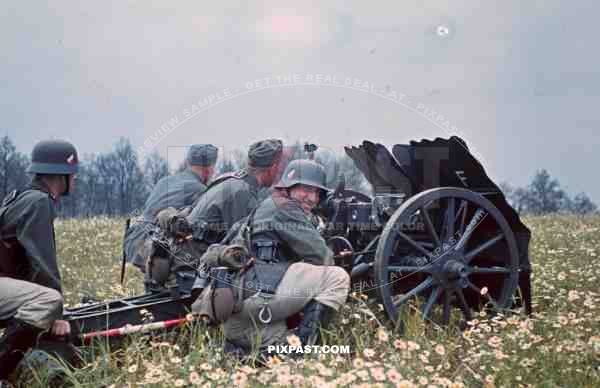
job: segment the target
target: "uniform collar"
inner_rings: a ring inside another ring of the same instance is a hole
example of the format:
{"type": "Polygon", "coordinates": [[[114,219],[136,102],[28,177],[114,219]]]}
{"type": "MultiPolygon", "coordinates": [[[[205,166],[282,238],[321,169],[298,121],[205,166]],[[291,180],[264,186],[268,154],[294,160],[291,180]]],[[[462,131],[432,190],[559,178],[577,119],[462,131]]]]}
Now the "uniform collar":
{"type": "Polygon", "coordinates": [[[188,168],[183,171],[183,173],[193,177],[197,180],[202,183],[200,176],[199,176],[188,168]]]}
{"type": "Polygon", "coordinates": [[[249,173],[247,173],[247,174],[243,179],[251,188],[254,192],[258,192],[260,188],[258,182],[256,178],[253,174],[249,173]]]}
{"type": "Polygon", "coordinates": [[[43,181],[34,178],[30,184],[30,188],[44,192],[49,195],[50,198],[54,201],[56,201],[56,197],[52,194],[43,181]]]}

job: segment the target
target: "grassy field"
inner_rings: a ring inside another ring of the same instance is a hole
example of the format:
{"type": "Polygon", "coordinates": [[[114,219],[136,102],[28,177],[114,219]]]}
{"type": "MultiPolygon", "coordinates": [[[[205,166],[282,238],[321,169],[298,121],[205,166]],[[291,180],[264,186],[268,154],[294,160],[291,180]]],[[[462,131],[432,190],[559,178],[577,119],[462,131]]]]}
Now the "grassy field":
{"type": "MultiPolygon", "coordinates": [[[[223,356],[217,345],[221,334],[216,330],[207,333],[191,324],[185,328],[175,342],[168,342],[161,338],[146,339],[132,338],[129,345],[120,350],[103,350],[83,368],[70,373],[68,378],[77,386],[206,386],[317,386],[321,388],[337,386],[418,386],[457,387],[466,386],[505,387],[528,386],[596,387],[600,386],[600,236],[600,218],[579,219],[572,217],[555,216],[525,219],[533,234],[530,252],[534,267],[534,314],[531,318],[515,315],[490,319],[484,315],[471,322],[468,330],[461,332],[454,327],[443,329],[425,324],[418,318],[409,318],[405,335],[399,338],[390,331],[378,305],[367,306],[358,294],[352,296],[327,337],[328,344],[350,345],[352,356],[328,356],[299,363],[273,361],[272,366],[260,368],[239,364],[223,356]]],[[[141,291],[141,278],[135,269],[129,269],[124,287],[118,284],[122,223],[114,220],[98,219],[85,221],[57,221],[57,239],[66,299],[73,306],[85,295],[106,298],[137,294],[141,291]]],[[[27,386],[45,386],[42,375],[37,380],[28,382],[27,386]]]]}

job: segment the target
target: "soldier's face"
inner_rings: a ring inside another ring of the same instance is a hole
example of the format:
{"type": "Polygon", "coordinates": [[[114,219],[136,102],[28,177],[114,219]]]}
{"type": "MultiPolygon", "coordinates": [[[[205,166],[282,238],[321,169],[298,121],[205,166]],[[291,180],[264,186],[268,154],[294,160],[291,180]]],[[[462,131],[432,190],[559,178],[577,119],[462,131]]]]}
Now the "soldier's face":
{"type": "Polygon", "coordinates": [[[299,202],[304,211],[309,213],[318,205],[320,197],[320,189],[314,187],[303,185],[296,185],[290,189],[290,196],[299,202]]]}

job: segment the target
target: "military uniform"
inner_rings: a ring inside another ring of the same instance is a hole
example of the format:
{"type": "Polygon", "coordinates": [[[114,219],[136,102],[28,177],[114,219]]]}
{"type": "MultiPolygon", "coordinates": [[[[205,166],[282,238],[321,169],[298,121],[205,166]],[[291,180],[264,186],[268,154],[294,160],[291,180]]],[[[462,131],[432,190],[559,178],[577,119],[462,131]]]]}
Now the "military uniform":
{"type": "MultiPolygon", "coordinates": [[[[309,337],[314,335],[320,317],[308,311],[328,309],[337,311],[345,301],[350,287],[349,275],[341,268],[333,265],[333,254],[317,230],[309,214],[304,211],[298,202],[293,199],[283,190],[275,190],[270,197],[261,203],[250,222],[252,252],[256,258],[256,263],[246,276],[244,285],[246,296],[241,311],[231,316],[224,324],[224,330],[227,340],[247,351],[255,347],[262,348],[272,344],[284,342],[288,332],[286,318],[304,310],[305,316],[303,325],[310,328],[308,335],[298,334],[303,342],[309,342],[309,337]]],[[[286,172],[299,163],[292,162],[286,172]]]]}
{"type": "MultiPolygon", "coordinates": [[[[235,173],[223,175],[215,180],[205,195],[201,197],[188,217],[188,221],[193,225],[205,225],[214,237],[213,240],[220,240],[235,223],[246,216],[258,205],[260,200],[269,195],[266,185],[259,185],[255,175],[244,170],[235,173]]],[[[274,160],[275,156],[282,148],[282,141],[275,139],[268,139],[253,143],[250,147],[248,153],[248,166],[259,168],[268,168],[274,160]]]]}
{"type": "Polygon", "coordinates": [[[0,229],[2,244],[3,257],[0,263],[0,292],[2,296],[0,304],[0,321],[13,317],[43,329],[48,329],[54,321],[62,316],[61,281],[56,256],[53,222],[55,217],[55,211],[53,201],[50,195],[41,183],[34,181],[28,189],[20,193],[14,192],[13,196],[7,198],[0,214],[2,225],[0,229]],[[10,250],[17,254],[5,255],[10,250]],[[22,304],[25,299],[31,303],[22,304]]]}
{"type": "Polygon", "coordinates": [[[138,222],[130,226],[124,238],[124,249],[127,260],[142,269],[145,264],[145,258],[141,255],[144,242],[148,234],[147,227],[149,224],[160,211],[169,207],[179,209],[193,205],[205,190],[207,186],[203,183],[197,175],[191,171],[187,170],[177,174],[163,178],[157,183],[145,204],[142,215],[138,222]]]}
{"type": "MultiPolygon", "coordinates": [[[[260,185],[256,177],[244,169],[234,173],[226,174],[216,179],[199,199],[191,213],[187,218],[189,223],[198,229],[202,230],[197,237],[203,240],[208,244],[215,243],[221,240],[235,223],[249,215],[252,210],[258,206],[260,198],[269,194],[265,187],[260,185]]],[[[268,139],[251,144],[248,154],[248,162],[251,167],[268,168],[271,164],[276,154],[282,147],[282,141],[273,139],[268,139]]],[[[201,288],[205,285],[207,280],[202,273],[194,288],[201,288]]]]}
{"type": "Polygon", "coordinates": [[[258,204],[257,198],[259,190],[259,186],[255,177],[243,170],[234,173],[219,177],[202,196],[198,200],[188,218],[189,223],[193,225],[204,225],[207,238],[212,242],[220,240],[228,230],[234,223],[247,216],[258,204]]]}
{"type": "MultiPolygon", "coordinates": [[[[145,264],[145,258],[143,254],[144,243],[149,232],[149,225],[160,211],[169,207],[179,209],[191,206],[195,203],[207,187],[197,174],[188,169],[175,175],[165,177],[157,182],[145,204],[142,215],[126,232],[123,243],[123,250],[127,261],[132,263],[143,271],[145,264]]],[[[201,166],[206,167],[216,164],[218,149],[211,145],[192,145],[187,155],[186,159],[189,165],[201,166]]]]}
{"type": "MultiPolygon", "coordinates": [[[[0,323],[6,323],[6,329],[0,341],[0,379],[4,379],[13,370],[26,350],[35,345],[39,333],[52,327],[55,321],[61,319],[63,304],[60,275],[57,262],[53,222],[55,217],[54,197],[41,179],[37,174],[30,186],[22,191],[15,191],[5,198],[0,209],[0,323]]],[[[61,195],[68,195],[70,188],[70,175],[77,173],[77,152],[71,144],[63,141],[53,140],[38,143],[32,152],[32,162],[28,172],[38,174],[62,176],[65,181],[65,189],[61,195]]]]}

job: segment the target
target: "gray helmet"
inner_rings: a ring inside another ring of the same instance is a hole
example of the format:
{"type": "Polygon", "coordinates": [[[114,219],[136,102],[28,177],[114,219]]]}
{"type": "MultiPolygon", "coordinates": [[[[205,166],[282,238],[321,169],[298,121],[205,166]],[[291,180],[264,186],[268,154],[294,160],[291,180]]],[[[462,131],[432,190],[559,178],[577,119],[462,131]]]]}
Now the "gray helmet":
{"type": "Polygon", "coordinates": [[[78,169],[78,157],[76,149],[71,143],[60,140],[46,140],[36,144],[32,152],[31,159],[31,164],[27,171],[28,173],[66,175],[77,173],[78,169]]]}
{"type": "Polygon", "coordinates": [[[296,159],[289,163],[281,179],[281,183],[275,186],[281,188],[290,188],[295,185],[300,184],[315,187],[326,191],[330,190],[326,186],[326,173],[323,166],[311,160],[303,159],[296,159]]]}

